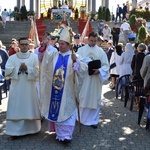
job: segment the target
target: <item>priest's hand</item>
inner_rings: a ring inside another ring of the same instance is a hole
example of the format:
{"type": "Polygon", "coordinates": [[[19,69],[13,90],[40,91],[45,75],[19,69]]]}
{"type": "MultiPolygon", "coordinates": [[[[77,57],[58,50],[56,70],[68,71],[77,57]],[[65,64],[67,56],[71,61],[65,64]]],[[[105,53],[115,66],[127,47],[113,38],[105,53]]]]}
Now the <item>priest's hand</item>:
{"type": "Polygon", "coordinates": [[[92,69],[96,72],[93,73],[93,75],[98,75],[100,73],[98,69],[92,69]]]}
{"type": "Polygon", "coordinates": [[[77,57],[75,53],[71,54],[71,55],[73,62],[76,62],[77,57]]]}
{"type": "Polygon", "coordinates": [[[26,71],[27,69],[27,67],[25,63],[21,63],[19,70],[22,71],[26,71]]]}

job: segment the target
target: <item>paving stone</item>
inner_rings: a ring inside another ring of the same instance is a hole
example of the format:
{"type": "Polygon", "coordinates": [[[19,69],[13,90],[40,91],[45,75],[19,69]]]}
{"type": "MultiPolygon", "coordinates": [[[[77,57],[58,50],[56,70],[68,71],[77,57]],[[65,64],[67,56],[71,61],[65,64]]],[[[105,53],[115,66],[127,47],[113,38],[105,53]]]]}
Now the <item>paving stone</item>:
{"type": "Polygon", "coordinates": [[[38,134],[25,136],[16,140],[10,140],[9,136],[5,135],[5,117],[7,102],[7,98],[2,99],[2,105],[0,105],[0,132],[0,146],[0,150],[44,150],[50,149],[53,150],[150,150],[150,144],[149,140],[150,132],[147,132],[144,127],[144,122],[140,122],[143,124],[143,127],[139,127],[137,124],[138,111],[133,112],[129,111],[129,107],[124,108],[122,101],[115,99],[115,92],[110,90],[107,82],[103,87],[103,105],[101,109],[99,124],[97,129],[93,129],[90,127],[82,126],[82,131],[80,135],[79,131],[79,127],[77,122],[74,133],[72,143],[67,146],[64,145],[55,140],[55,135],[50,135],[47,131],[47,123],[46,119],[42,124],[42,129],[38,134]]]}

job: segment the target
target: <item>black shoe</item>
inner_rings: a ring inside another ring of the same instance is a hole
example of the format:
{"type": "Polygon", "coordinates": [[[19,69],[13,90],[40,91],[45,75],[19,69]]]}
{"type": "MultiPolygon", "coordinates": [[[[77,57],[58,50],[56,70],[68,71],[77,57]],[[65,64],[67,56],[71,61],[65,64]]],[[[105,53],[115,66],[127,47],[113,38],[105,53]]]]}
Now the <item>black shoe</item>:
{"type": "Polygon", "coordinates": [[[91,125],[92,128],[96,129],[98,126],[99,125],[91,125]]]}
{"type": "Polygon", "coordinates": [[[19,138],[21,136],[11,136],[11,138],[10,136],[11,140],[15,140],[19,138]]]}
{"type": "Polygon", "coordinates": [[[69,139],[63,139],[65,140],[61,142],[64,144],[72,143],[71,142],[71,140],[69,139]]]}
{"type": "Polygon", "coordinates": [[[43,120],[46,118],[42,117],[41,118],[41,123],[45,121],[43,120]]]}

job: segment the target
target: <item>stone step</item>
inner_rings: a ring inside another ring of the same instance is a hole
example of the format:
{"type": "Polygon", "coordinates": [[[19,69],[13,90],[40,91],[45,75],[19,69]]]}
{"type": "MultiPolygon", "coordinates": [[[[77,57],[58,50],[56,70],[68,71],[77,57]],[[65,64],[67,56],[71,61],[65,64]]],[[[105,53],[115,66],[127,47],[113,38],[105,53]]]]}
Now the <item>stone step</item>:
{"type": "MultiPolygon", "coordinates": [[[[29,21],[7,21],[6,27],[7,28],[3,29],[1,24],[0,26],[0,32],[1,34],[0,39],[7,48],[10,45],[12,37],[13,38],[19,39],[21,37],[28,37],[31,25],[31,22],[29,21]]],[[[38,26],[38,31],[41,35],[44,31],[43,27],[40,27],[40,25],[44,26],[46,31],[50,32],[50,33],[54,31],[54,30],[58,28],[58,24],[62,21],[58,19],[56,20],[52,20],[47,19],[43,20],[36,20],[38,26]]],[[[70,25],[72,28],[73,32],[78,33],[78,20],[70,20],[70,25]]],[[[97,32],[98,28],[97,30],[98,21],[91,21],[92,30],[97,32]]],[[[108,25],[112,28],[114,24],[114,22],[107,22],[108,25]]],[[[120,38],[120,42],[123,42],[124,40],[122,36],[120,38]]],[[[39,35],[40,37],[42,36],[40,35],[39,35]]]]}
{"type": "MultiPolygon", "coordinates": [[[[57,20],[53,20],[45,19],[42,24],[47,26],[46,29],[46,31],[50,32],[50,33],[54,31],[54,30],[58,28],[59,21],[60,22],[62,21],[58,19],[57,20]]],[[[78,33],[78,21],[74,20],[71,20],[70,23],[71,29],[72,27],[73,32],[78,33]]]]}
{"type": "Polygon", "coordinates": [[[2,41],[3,45],[5,45],[8,50],[9,45],[10,47],[11,39],[14,38],[19,39],[21,37],[28,37],[31,25],[31,22],[29,21],[7,21],[6,23],[6,27],[4,30],[1,25],[0,27],[0,34],[1,32],[0,40],[2,41]]]}

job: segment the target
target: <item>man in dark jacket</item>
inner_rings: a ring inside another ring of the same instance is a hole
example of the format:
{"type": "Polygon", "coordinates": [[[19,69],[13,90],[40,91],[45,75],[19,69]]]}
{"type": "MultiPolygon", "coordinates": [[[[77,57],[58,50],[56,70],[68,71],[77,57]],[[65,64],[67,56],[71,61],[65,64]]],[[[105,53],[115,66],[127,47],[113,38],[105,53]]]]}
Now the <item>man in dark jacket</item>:
{"type": "Polygon", "coordinates": [[[123,16],[122,20],[126,19],[127,7],[125,4],[126,3],[123,3],[123,7],[122,12],[123,16]]]}
{"type": "MultiPolygon", "coordinates": [[[[8,55],[7,51],[3,49],[2,48],[2,43],[0,40],[0,54],[2,61],[1,65],[2,73],[3,77],[5,74],[5,65],[7,61],[9,56],[8,55]]],[[[8,87],[6,86],[9,86],[9,79],[8,81],[6,80],[5,80],[3,85],[2,86],[2,87],[4,91],[5,94],[6,92],[6,98],[7,96],[7,89],[8,87]]],[[[0,104],[1,102],[2,96],[0,93],[0,104]]]]}
{"type": "Polygon", "coordinates": [[[107,47],[106,52],[108,60],[110,63],[110,59],[111,57],[113,51],[114,53],[114,50],[113,45],[111,40],[107,42],[107,47]]]}
{"type": "Polygon", "coordinates": [[[119,21],[121,21],[122,8],[118,5],[120,4],[117,5],[116,14],[116,23],[117,21],[118,16],[119,17],[119,21]]]}
{"type": "Polygon", "coordinates": [[[78,34],[77,33],[74,37],[74,41],[73,48],[76,53],[78,50],[78,48],[82,47],[83,45],[84,47],[84,44],[80,42],[80,35],[78,34]]]}
{"type": "Polygon", "coordinates": [[[118,45],[119,37],[120,32],[120,28],[118,27],[118,23],[115,23],[114,27],[112,28],[111,33],[113,37],[113,44],[114,46],[118,45]]]}

